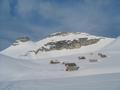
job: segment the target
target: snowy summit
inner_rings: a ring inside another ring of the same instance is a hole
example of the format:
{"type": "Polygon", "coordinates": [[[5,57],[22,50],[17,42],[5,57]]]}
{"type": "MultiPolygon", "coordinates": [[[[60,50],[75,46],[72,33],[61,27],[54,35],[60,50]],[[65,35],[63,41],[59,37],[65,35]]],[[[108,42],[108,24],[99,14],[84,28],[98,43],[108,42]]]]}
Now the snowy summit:
{"type": "Polygon", "coordinates": [[[91,35],[87,33],[73,32],[59,32],[51,34],[49,36],[39,41],[35,42],[32,41],[28,38],[30,37],[21,37],[16,40],[11,46],[1,52],[1,54],[9,56],[16,58],[27,58],[27,59],[31,58],[35,59],[42,58],[57,57],[61,56],[74,54],[77,53],[87,53],[96,51],[101,49],[115,40],[114,38],[110,38],[97,36],[91,35]]]}

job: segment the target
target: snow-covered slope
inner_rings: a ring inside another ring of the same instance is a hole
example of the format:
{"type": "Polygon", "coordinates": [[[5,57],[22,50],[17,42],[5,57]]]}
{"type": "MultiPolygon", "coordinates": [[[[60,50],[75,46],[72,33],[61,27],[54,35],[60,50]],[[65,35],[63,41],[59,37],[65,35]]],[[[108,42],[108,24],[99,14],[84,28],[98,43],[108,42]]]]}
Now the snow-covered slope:
{"type": "MultiPolygon", "coordinates": [[[[33,58],[33,59],[44,58],[56,57],[70,55],[80,53],[87,53],[97,51],[108,45],[116,39],[104,37],[100,37],[92,35],[86,33],[82,33],[76,32],[77,33],[63,32],[56,32],[58,33],[54,33],[43,39],[37,42],[33,42],[29,40],[30,41],[23,42],[19,42],[19,44],[18,45],[14,45],[14,44],[9,47],[1,52],[0,52],[1,54],[16,58],[28,59],[33,58]]],[[[24,38],[23,39],[24,41],[24,38]]]]}
{"type": "Polygon", "coordinates": [[[28,60],[24,60],[11,58],[3,55],[0,55],[0,81],[8,80],[25,80],[38,79],[42,79],[59,78],[68,77],[83,76],[94,75],[98,74],[113,73],[120,73],[120,62],[119,57],[120,59],[120,53],[119,48],[120,50],[119,44],[120,46],[119,38],[117,38],[114,42],[114,43],[107,46],[107,48],[103,48],[102,50],[95,52],[91,53],[87,53],[75,54],[56,57],[49,57],[49,58],[33,60],[32,58],[28,60]],[[64,62],[76,63],[80,68],[78,71],[72,72],[67,72],[66,73],[64,64],[61,64],[64,62]],[[55,64],[50,64],[50,60],[57,60],[61,63],[53,65],[55,64]],[[102,58],[97,54],[101,52],[107,56],[107,57],[102,58]],[[87,57],[83,60],[79,60],[79,58],[77,58],[81,56],[87,57]],[[98,60],[95,62],[90,62],[90,60],[98,60]],[[112,53],[116,51],[118,52],[114,53],[112,53]],[[109,50],[109,54],[108,52],[109,50]]]}
{"type": "MultiPolygon", "coordinates": [[[[43,45],[43,46],[55,37],[55,41],[58,36],[59,38],[59,36],[58,32],[56,37],[56,33],[40,41],[35,43],[31,41],[23,42],[16,43],[5,50],[1,52],[0,57],[0,90],[51,90],[59,90],[63,89],[64,90],[68,89],[75,90],[75,89],[94,90],[98,89],[101,90],[105,89],[108,90],[119,90],[120,86],[120,46],[120,38],[115,39],[102,37],[98,37],[85,34],[80,34],[77,36],[84,37],[88,37],[89,39],[94,38],[100,38],[99,42],[98,42],[94,44],[80,47],[80,48],[68,50],[66,49],[49,51],[43,52],[39,52],[36,56],[32,53],[30,53],[34,56],[29,57],[30,55],[29,51],[37,49],[42,47],[38,45],[43,45]],[[77,66],[81,67],[76,71],[65,71],[65,67],[64,63],[75,63],[77,66]],[[50,64],[51,59],[52,60],[56,60],[60,62],[61,63],[55,64],[50,64]],[[80,59],[77,57],[83,57],[84,55],[85,59],[80,59]],[[20,59],[11,58],[12,57],[20,58],[22,57],[24,58],[20,59]],[[38,60],[34,60],[30,57],[34,57],[38,60]],[[28,59],[30,60],[23,59],[26,57],[30,58],[28,59]],[[101,52],[103,56],[105,55],[106,57],[101,57],[101,52]],[[45,54],[44,58],[41,58],[43,54],[44,56],[45,54]],[[91,62],[91,60],[95,61],[96,62],[91,62]],[[9,55],[7,56],[3,56],[5,55],[9,55]]],[[[63,37],[68,37],[68,33],[67,32],[67,36],[64,34],[62,38],[64,39],[63,37]]],[[[70,40],[73,40],[73,35],[72,37],[70,40]]]]}
{"type": "Polygon", "coordinates": [[[99,74],[116,73],[120,73],[120,59],[119,61],[120,56],[120,52],[118,53],[109,53],[106,58],[100,58],[97,56],[96,56],[97,54],[92,55],[88,54],[85,54],[81,55],[86,57],[86,59],[84,60],[79,60],[78,57],[80,56],[79,54],[73,55],[68,56],[45,59],[34,60],[30,59],[31,60],[25,60],[15,59],[1,55],[0,56],[0,79],[1,83],[3,81],[24,80],[41,79],[47,79],[71,77],[82,76],[86,76],[99,74]],[[65,71],[65,67],[64,64],[62,64],[62,62],[66,62],[75,63],[80,67],[78,71],[68,72],[65,71]],[[61,63],[57,64],[50,64],[50,60],[52,59],[53,60],[57,60],[61,62],[61,63]],[[98,59],[98,61],[96,62],[92,62],[88,61],[91,59],[98,59]]]}
{"type": "Polygon", "coordinates": [[[104,49],[104,51],[113,52],[120,52],[120,37],[116,38],[112,43],[111,42],[109,46],[104,47],[103,51],[104,49]]]}
{"type": "Polygon", "coordinates": [[[120,73],[116,74],[104,74],[91,76],[79,77],[63,78],[54,79],[38,80],[40,79],[34,80],[24,80],[18,81],[4,82],[0,84],[0,90],[119,90],[120,88],[120,73]]]}
{"type": "Polygon", "coordinates": [[[22,55],[26,55],[24,54],[29,51],[34,47],[35,43],[31,41],[26,41],[28,42],[20,42],[18,45],[14,46],[12,45],[6,49],[1,52],[0,53],[7,56],[18,58],[24,56],[22,55]]]}
{"type": "Polygon", "coordinates": [[[23,60],[21,64],[21,60],[14,59],[6,56],[0,55],[0,82],[4,80],[4,81],[8,80],[8,81],[12,79],[13,80],[19,78],[24,75],[25,71],[29,71],[29,68],[26,67],[27,63],[26,66],[24,61],[23,60]]]}

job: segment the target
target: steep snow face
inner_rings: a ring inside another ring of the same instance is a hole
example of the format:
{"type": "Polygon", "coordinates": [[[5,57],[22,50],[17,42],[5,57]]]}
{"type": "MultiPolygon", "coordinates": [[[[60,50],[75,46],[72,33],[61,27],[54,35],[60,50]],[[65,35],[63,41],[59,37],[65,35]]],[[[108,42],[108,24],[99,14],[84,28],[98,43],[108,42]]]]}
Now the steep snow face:
{"type": "Polygon", "coordinates": [[[93,52],[99,50],[108,45],[116,39],[111,38],[101,37],[96,36],[85,33],[75,32],[77,33],[63,32],[58,32],[50,35],[44,39],[41,40],[37,42],[33,42],[29,40],[27,39],[29,38],[20,38],[20,40],[17,40],[17,43],[13,43],[13,45],[12,45],[6,49],[1,52],[0,53],[4,55],[10,56],[16,58],[30,59],[31,58],[35,59],[42,58],[46,58],[62,56],[66,55],[70,55],[78,53],[86,53],[93,52]],[[69,44],[70,48],[65,48],[68,47],[69,44]],[[56,49],[55,47],[61,47],[56,49]],[[52,45],[52,50],[51,48],[52,45]],[[85,42],[86,40],[86,44],[85,42]],[[62,50],[61,48],[62,46],[62,50]],[[74,44],[71,44],[72,43],[74,44]],[[65,45],[66,44],[68,45],[65,45]]]}

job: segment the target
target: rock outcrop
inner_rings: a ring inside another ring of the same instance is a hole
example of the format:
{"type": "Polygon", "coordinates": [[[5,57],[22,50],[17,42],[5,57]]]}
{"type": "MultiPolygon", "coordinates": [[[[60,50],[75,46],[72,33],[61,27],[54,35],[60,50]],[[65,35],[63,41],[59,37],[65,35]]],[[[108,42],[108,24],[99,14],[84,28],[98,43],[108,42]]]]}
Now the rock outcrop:
{"type": "Polygon", "coordinates": [[[41,52],[46,51],[56,50],[69,49],[75,49],[79,48],[83,46],[91,45],[96,43],[101,39],[94,39],[82,38],[78,38],[80,39],[75,39],[71,41],[72,40],[64,40],[53,42],[49,42],[45,44],[45,45],[35,51],[34,51],[36,55],[39,51],[43,51],[41,52]]]}

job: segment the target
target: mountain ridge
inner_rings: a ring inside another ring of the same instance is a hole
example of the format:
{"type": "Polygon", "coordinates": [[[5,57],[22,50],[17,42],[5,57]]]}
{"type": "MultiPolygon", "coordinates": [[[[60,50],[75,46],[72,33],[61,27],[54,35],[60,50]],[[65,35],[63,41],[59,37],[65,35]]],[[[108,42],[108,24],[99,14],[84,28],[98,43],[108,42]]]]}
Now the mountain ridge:
{"type": "Polygon", "coordinates": [[[70,54],[77,53],[86,53],[93,52],[97,50],[99,50],[104,47],[116,39],[112,38],[110,38],[99,36],[91,35],[87,33],[75,32],[57,32],[52,34],[51,34],[47,37],[39,41],[35,42],[31,41],[29,37],[21,37],[16,40],[11,46],[1,52],[0,52],[1,54],[17,58],[30,58],[28,57],[37,58],[42,58],[44,55],[44,59],[46,57],[50,57],[52,54],[53,58],[54,56],[65,55],[68,53],[72,53],[70,54]]]}

